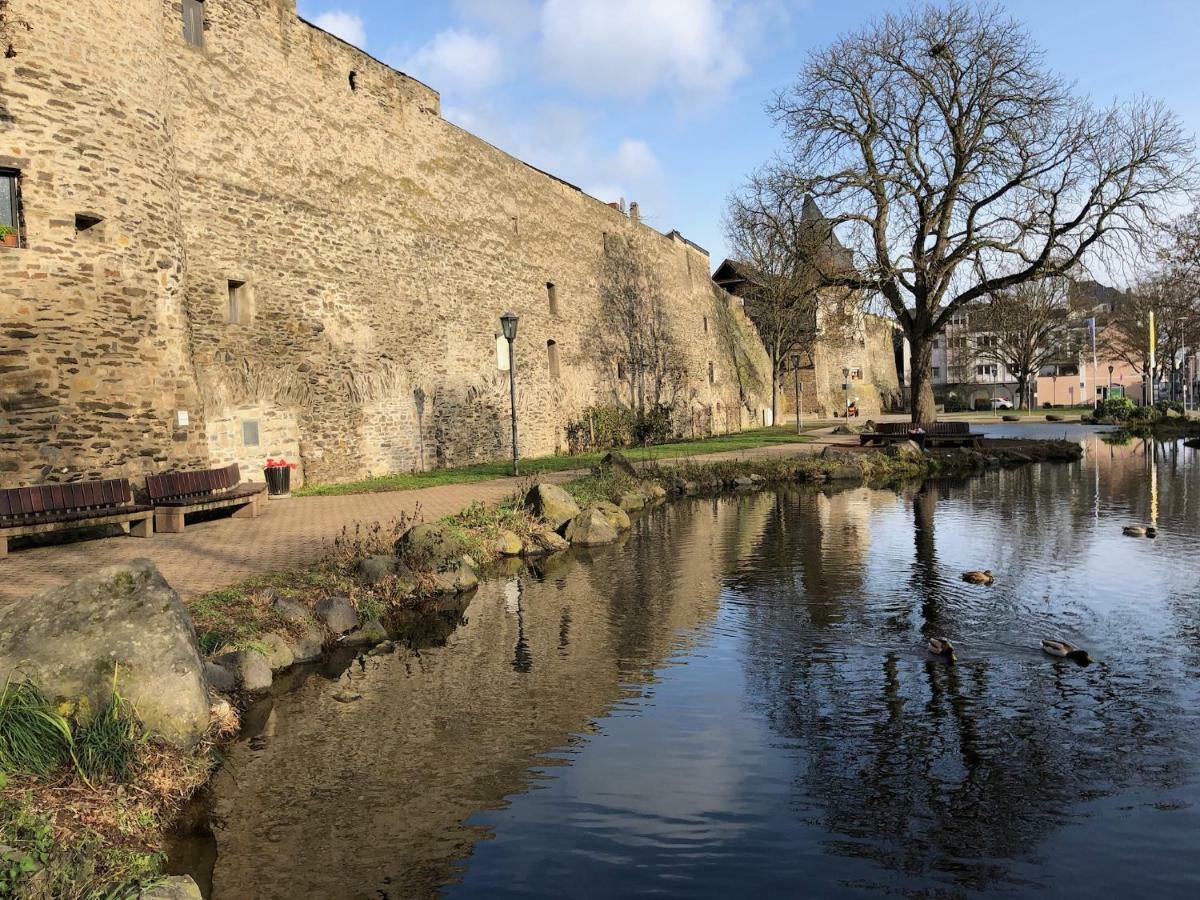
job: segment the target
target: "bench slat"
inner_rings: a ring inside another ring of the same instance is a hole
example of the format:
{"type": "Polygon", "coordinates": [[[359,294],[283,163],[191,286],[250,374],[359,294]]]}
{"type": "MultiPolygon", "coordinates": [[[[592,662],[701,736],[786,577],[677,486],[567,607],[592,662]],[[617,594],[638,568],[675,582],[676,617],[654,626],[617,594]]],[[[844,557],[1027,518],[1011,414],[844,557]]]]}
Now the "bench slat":
{"type": "Polygon", "coordinates": [[[40,485],[6,489],[0,489],[0,527],[15,527],[34,518],[40,523],[51,523],[57,520],[67,521],[79,518],[80,511],[96,511],[102,515],[107,511],[120,512],[126,511],[132,499],[132,493],[127,479],[108,479],[98,481],[40,485]]]}

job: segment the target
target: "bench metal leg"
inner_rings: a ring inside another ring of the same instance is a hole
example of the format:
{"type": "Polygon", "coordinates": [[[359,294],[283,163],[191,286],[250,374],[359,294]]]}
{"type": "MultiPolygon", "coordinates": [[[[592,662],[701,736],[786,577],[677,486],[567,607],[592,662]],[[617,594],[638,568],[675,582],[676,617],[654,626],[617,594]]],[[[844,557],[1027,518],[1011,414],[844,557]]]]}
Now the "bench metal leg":
{"type": "Polygon", "coordinates": [[[157,508],[154,512],[154,530],[160,533],[180,533],[184,531],[185,521],[183,510],[178,508],[157,508]]]}
{"type": "Polygon", "coordinates": [[[244,505],[235,509],[231,516],[234,518],[251,518],[259,515],[256,499],[253,499],[244,505]]]}
{"type": "Polygon", "coordinates": [[[130,523],[130,534],[137,537],[146,538],[152,537],[153,533],[153,517],[149,514],[144,518],[130,523]]]}

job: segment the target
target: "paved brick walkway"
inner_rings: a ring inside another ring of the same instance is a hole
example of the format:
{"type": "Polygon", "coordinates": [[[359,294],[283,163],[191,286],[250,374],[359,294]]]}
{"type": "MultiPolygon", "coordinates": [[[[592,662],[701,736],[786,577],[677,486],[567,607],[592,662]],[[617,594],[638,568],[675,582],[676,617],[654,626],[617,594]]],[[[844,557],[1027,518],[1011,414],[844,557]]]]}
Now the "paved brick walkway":
{"type": "MultiPolygon", "coordinates": [[[[526,483],[527,479],[504,478],[490,481],[393,492],[322,497],[300,497],[268,502],[259,518],[220,518],[188,525],[182,534],[156,534],[152,538],[116,537],[27,549],[14,549],[0,563],[0,603],[26,599],[41,590],[78,578],[106,565],[142,557],[151,558],[169,582],[184,598],[196,596],[255,576],[302,566],[318,559],[344,527],[377,522],[386,524],[404,514],[430,521],[459,512],[475,501],[490,503],[505,499],[526,483]]],[[[824,435],[812,444],[780,444],[756,449],[692,457],[698,461],[773,457],[818,452],[827,444],[846,441],[824,435]]],[[[542,481],[560,483],[577,476],[579,472],[562,472],[541,476],[542,481]]]]}

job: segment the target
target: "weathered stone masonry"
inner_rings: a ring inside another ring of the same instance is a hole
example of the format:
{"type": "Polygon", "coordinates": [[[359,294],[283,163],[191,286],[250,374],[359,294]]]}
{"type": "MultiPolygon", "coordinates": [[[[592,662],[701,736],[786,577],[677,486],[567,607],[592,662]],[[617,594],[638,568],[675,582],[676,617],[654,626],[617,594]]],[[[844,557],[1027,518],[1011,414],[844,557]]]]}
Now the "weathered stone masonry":
{"type": "MultiPolygon", "coordinates": [[[[236,461],[253,473],[270,454],[296,459],[309,479],[332,480],[503,456],[508,451],[507,374],[497,361],[498,315],[510,306],[521,315],[517,359],[523,453],[548,453],[564,445],[563,428],[584,406],[613,397],[616,374],[593,366],[589,336],[597,312],[596,269],[607,235],[636,233],[655,258],[690,376],[680,412],[695,422],[759,422],[765,399],[732,377],[727,342],[705,324],[728,298],[711,286],[708,256],[675,234],[663,236],[562,181],[540,172],[441,119],[437,93],[297,18],[293,0],[207,0],[202,48],[188,43],[180,0],[14,0],[12,10],[31,24],[12,59],[0,59],[0,170],[19,171],[24,225],[21,248],[0,248],[0,484],[11,485],[236,461]],[[550,372],[549,341],[555,344],[561,374],[550,372]]],[[[760,345],[741,327],[742,352],[765,369],[760,345]]]]}

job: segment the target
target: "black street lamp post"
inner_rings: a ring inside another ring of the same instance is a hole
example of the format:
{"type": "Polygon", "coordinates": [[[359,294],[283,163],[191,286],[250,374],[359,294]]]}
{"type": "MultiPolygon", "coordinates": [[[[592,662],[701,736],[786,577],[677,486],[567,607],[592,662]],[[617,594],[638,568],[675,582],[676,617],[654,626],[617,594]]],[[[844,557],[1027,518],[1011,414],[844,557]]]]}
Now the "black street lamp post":
{"type": "Polygon", "coordinates": [[[514,343],[517,332],[518,316],[509,310],[500,317],[501,326],[503,335],[508,345],[512,439],[512,471],[513,477],[519,475],[518,458],[519,460],[517,413],[515,383],[515,368],[514,343]]]}
{"type": "Polygon", "coordinates": [[[1112,397],[1112,381],[1114,370],[1114,366],[1109,364],[1108,369],[1108,389],[1106,397],[1112,397]]]}
{"type": "Polygon", "coordinates": [[[847,418],[849,417],[848,412],[850,407],[849,388],[849,381],[850,371],[849,367],[844,367],[843,370],[844,381],[843,385],[845,393],[845,405],[843,415],[847,418]]]}
{"type": "Polygon", "coordinates": [[[796,430],[798,435],[802,432],[802,427],[801,386],[799,380],[799,370],[800,358],[799,354],[791,354],[791,362],[794,375],[794,387],[797,422],[796,430]]]}

